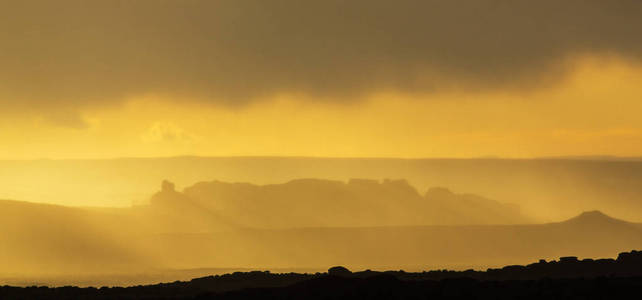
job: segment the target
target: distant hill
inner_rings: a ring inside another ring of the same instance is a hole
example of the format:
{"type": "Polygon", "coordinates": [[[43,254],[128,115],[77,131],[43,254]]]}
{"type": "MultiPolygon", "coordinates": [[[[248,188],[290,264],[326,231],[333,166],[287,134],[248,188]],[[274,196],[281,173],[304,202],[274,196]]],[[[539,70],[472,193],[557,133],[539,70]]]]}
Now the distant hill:
{"type": "Polygon", "coordinates": [[[459,193],[475,193],[497,201],[519,204],[524,213],[537,218],[537,222],[551,222],[567,219],[586,209],[596,209],[634,221],[642,221],[642,161],[636,158],[617,159],[596,157],[580,157],[537,159],[508,159],[490,158],[468,159],[405,159],[383,158],[322,158],[300,157],[173,157],[169,158],[131,158],[96,160],[58,160],[0,161],[0,198],[78,206],[127,206],[147,200],[160,181],[170,179],[181,188],[203,180],[218,179],[227,182],[250,182],[261,185],[281,183],[300,178],[320,178],[343,181],[353,178],[379,179],[384,178],[404,178],[422,194],[431,187],[447,187],[459,193]]]}
{"type": "Polygon", "coordinates": [[[227,183],[218,181],[198,183],[185,189],[183,193],[166,193],[166,198],[176,197],[174,202],[196,205],[214,212],[246,227],[267,228],[319,227],[389,226],[412,225],[459,225],[482,224],[521,224],[533,222],[529,218],[523,215],[517,205],[500,203],[486,198],[470,194],[456,194],[444,188],[432,188],[423,196],[405,180],[387,180],[379,181],[363,179],[352,179],[347,182],[313,179],[298,179],[283,184],[257,185],[245,183],[227,183]]]}
{"type": "MultiPolygon", "coordinates": [[[[209,258],[214,265],[239,259],[239,263],[249,261],[249,265],[269,267],[280,266],[312,266],[311,262],[317,265],[344,265],[356,268],[405,268],[415,269],[440,266],[450,267],[493,266],[508,264],[518,264],[540,259],[551,259],[572,254],[584,257],[603,257],[625,249],[642,249],[642,228],[640,224],[617,220],[602,214],[588,213],[564,222],[526,225],[476,225],[442,226],[399,226],[377,227],[303,228],[276,230],[245,229],[232,233],[222,233],[211,235],[187,235],[166,236],[167,244],[173,244],[175,253],[188,253],[189,249],[197,247],[202,251],[223,251],[230,254],[236,249],[243,249],[243,254],[239,253],[220,258],[209,258]],[[228,242],[223,246],[217,242],[234,240],[236,244],[228,242]]],[[[195,259],[191,264],[197,264],[195,259]]]]}

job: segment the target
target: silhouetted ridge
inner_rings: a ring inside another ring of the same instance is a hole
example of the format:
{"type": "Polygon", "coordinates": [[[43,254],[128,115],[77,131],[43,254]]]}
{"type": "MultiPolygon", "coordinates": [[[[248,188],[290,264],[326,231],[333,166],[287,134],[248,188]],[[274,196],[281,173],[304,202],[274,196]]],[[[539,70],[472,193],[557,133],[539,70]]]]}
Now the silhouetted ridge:
{"type": "Polygon", "coordinates": [[[342,266],[336,266],[328,269],[328,273],[329,275],[340,276],[351,276],[352,274],[352,272],[348,269],[342,266]]]}
{"type": "Polygon", "coordinates": [[[572,224],[589,225],[603,225],[607,224],[611,225],[622,224],[628,224],[629,222],[614,218],[609,216],[598,210],[588,211],[584,212],[577,216],[564,222],[572,224]]]}
{"type": "Polygon", "coordinates": [[[282,184],[257,185],[244,183],[227,183],[219,181],[201,182],[186,188],[183,193],[201,206],[238,221],[243,226],[262,228],[386,226],[427,225],[511,224],[530,223],[528,218],[522,215],[517,205],[502,203],[472,194],[456,194],[444,188],[432,188],[423,196],[405,180],[391,180],[351,179],[347,182],[317,179],[295,179],[282,184]]]}
{"type": "Polygon", "coordinates": [[[578,259],[574,257],[563,257],[558,261],[543,261],[523,266],[511,266],[483,271],[452,271],[442,270],[413,273],[401,271],[371,271],[351,272],[343,267],[331,267],[327,273],[303,274],[291,273],[277,274],[269,272],[252,271],[198,278],[191,281],[123,288],[82,288],[68,287],[56,288],[34,287],[20,288],[4,286],[0,288],[0,299],[76,299],[80,298],[133,299],[145,298],[150,299],[348,299],[635,299],[642,287],[642,251],[619,253],[618,259],[578,259]]]}
{"type": "Polygon", "coordinates": [[[450,190],[446,188],[442,187],[432,187],[426,192],[425,197],[428,198],[435,198],[448,197],[452,197],[456,195],[450,190]]]}
{"type": "Polygon", "coordinates": [[[642,162],[638,159],[634,161],[603,161],[566,159],[411,159],[344,158],[266,157],[187,157],[165,158],[132,158],[101,160],[51,160],[0,162],[0,198],[77,205],[104,206],[128,206],[133,202],[138,204],[151,192],[150,188],[167,178],[183,183],[192,183],[208,179],[224,179],[230,182],[277,183],[299,178],[405,178],[421,193],[434,186],[442,186],[452,188],[454,192],[471,192],[497,200],[519,203],[526,212],[531,212],[541,219],[560,220],[583,210],[595,208],[627,220],[638,220],[642,214],[642,162]],[[16,176],[20,174],[33,174],[33,170],[48,170],[47,173],[68,176],[16,176]],[[96,186],[96,192],[88,196],[86,188],[77,188],[80,183],[87,187],[96,186]],[[46,192],[39,188],[28,188],[35,185],[46,187],[46,192]]]}
{"type": "Polygon", "coordinates": [[[170,205],[175,206],[183,204],[192,202],[190,198],[184,194],[179,192],[175,190],[175,184],[169,181],[165,180],[161,184],[161,190],[152,196],[150,201],[152,205],[170,205]]]}

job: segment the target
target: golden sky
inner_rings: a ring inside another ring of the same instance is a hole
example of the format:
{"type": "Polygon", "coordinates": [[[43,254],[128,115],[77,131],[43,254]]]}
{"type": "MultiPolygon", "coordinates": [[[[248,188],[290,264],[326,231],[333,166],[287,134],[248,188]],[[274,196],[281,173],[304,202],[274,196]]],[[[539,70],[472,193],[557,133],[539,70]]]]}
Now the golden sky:
{"type": "Polygon", "coordinates": [[[255,0],[183,1],[44,1],[31,0],[5,3],[0,16],[0,106],[0,159],[141,157],[185,155],[226,156],[445,157],[530,157],[576,155],[642,156],[642,80],[641,3],[634,1],[466,1],[456,5],[441,1],[330,1],[303,3],[292,0],[267,2],[255,0]]]}

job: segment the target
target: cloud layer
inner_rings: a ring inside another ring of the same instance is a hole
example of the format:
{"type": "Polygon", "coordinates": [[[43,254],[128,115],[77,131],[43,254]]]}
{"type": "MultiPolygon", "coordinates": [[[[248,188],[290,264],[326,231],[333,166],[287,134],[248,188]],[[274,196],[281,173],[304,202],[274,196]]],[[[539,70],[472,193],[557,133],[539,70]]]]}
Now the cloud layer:
{"type": "Polygon", "coordinates": [[[66,111],[89,105],[105,105],[128,97],[146,94],[168,95],[180,99],[200,99],[226,105],[237,105],[283,93],[299,93],[318,98],[333,99],[353,99],[379,91],[394,91],[420,93],[441,89],[498,89],[538,85],[553,82],[565,71],[564,62],[568,57],[587,53],[616,55],[631,59],[642,58],[642,2],[634,0],[539,0],[468,0],[454,1],[432,0],[334,0],[312,1],[286,0],[184,0],[98,0],[94,1],[56,0],[3,1],[0,8],[0,105],[6,108],[61,108],[66,111]]]}

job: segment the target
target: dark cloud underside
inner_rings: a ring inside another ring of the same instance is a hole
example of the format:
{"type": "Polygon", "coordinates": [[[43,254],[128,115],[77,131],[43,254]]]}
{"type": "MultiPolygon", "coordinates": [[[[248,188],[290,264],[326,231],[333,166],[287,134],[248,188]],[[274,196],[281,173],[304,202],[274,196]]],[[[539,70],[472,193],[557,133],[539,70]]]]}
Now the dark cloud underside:
{"type": "Polygon", "coordinates": [[[396,90],[406,92],[426,92],[445,86],[467,89],[500,88],[545,81],[564,71],[559,63],[570,55],[589,53],[610,53],[638,60],[642,55],[642,1],[630,0],[527,0],[404,0],[398,1],[362,0],[340,1],[263,0],[183,1],[152,0],[34,1],[0,1],[0,104],[29,107],[51,104],[64,107],[88,104],[101,104],[140,94],[153,93],[192,97],[229,104],[237,104],[282,92],[295,92],[321,97],[349,99],[380,90],[396,90]]]}

